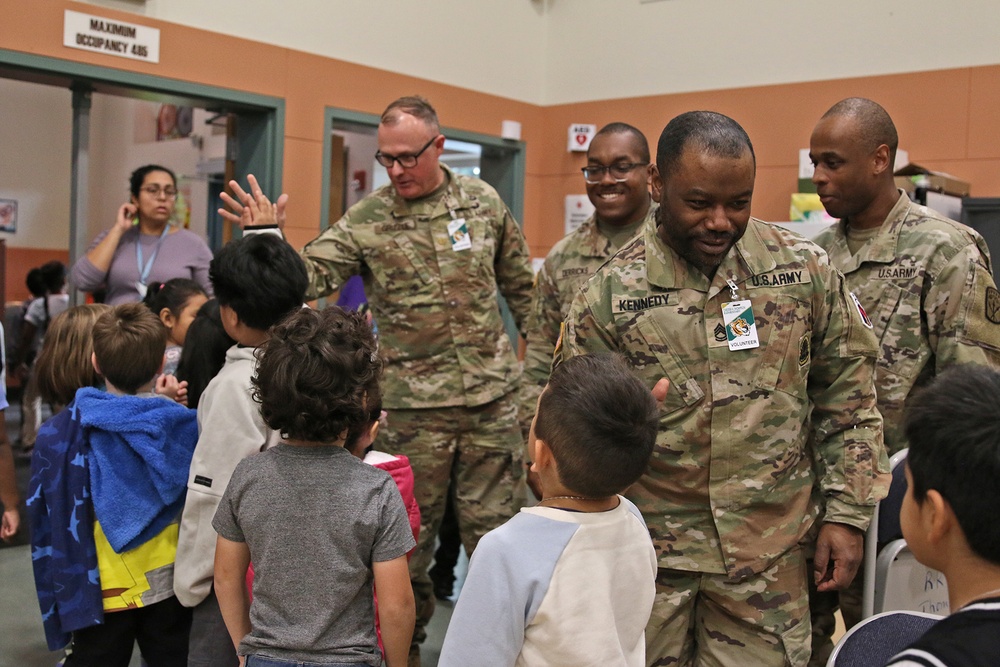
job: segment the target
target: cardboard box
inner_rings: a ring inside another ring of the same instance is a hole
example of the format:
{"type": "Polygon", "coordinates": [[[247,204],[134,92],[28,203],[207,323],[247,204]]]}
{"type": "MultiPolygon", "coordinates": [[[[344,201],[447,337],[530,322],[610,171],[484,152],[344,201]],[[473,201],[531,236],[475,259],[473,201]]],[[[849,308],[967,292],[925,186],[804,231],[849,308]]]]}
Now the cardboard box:
{"type": "Polygon", "coordinates": [[[915,163],[911,163],[895,171],[895,181],[897,186],[912,194],[915,189],[917,180],[923,177],[928,178],[928,190],[958,197],[968,196],[970,192],[970,184],[954,176],[941,172],[935,172],[915,163]]]}

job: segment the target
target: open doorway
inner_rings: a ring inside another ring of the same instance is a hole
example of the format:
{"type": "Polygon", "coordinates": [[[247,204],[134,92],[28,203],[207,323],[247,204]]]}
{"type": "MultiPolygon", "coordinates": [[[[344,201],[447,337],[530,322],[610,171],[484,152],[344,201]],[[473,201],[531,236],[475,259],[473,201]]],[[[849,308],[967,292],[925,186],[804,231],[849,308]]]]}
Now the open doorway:
{"type": "MultiPolygon", "coordinates": [[[[23,157],[8,162],[29,173],[44,160],[47,166],[27,181],[0,181],[0,199],[18,200],[17,231],[5,235],[8,261],[0,291],[4,303],[19,292],[6,289],[22,285],[26,266],[30,267],[40,249],[70,264],[84,252],[91,239],[113,222],[115,212],[127,195],[127,174],[142,164],[155,163],[176,169],[183,202],[181,223],[203,237],[214,250],[233,235],[233,229],[216,218],[214,199],[218,182],[255,173],[267,189],[281,190],[284,103],[281,99],[0,49],[0,88],[17,87],[17,108],[4,115],[7,128],[35,124],[35,115],[52,119],[42,140],[22,141],[23,157]],[[42,100],[35,105],[26,103],[31,97],[42,100]],[[3,187],[15,191],[9,197],[3,187]]],[[[6,157],[21,137],[4,136],[4,152],[6,157]]]]}

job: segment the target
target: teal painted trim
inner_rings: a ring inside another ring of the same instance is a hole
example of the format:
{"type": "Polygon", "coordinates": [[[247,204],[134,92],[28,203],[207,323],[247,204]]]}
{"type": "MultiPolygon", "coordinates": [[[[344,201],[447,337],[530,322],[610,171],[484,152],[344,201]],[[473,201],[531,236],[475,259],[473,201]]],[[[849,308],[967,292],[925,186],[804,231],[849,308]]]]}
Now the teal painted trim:
{"type": "Polygon", "coordinates": [[[283,181],[285,110],[285,100],[281,98],[93,65],[4,49],[0,49],[0,67],[20,73],[35,74],[46,83],[69,86],[75,83],[87,84],[98,92],[129,93],[142,100],[151,94],[181,97],[208,107],[225,106],[226,110],[238,114],[263,114],[264,118],[261,140],[253,157],[244,159],[264,170],[262,183],[267,183],[268,192],[281,192],[283,181]]]}
{"type": "Polygon", "coordinates": [[[259,110],[269,110],[284,106],[284,100],[280,98],[151,75],[81,63],[72,61],[8,50],[0,48],[0,64],[56,77],[77,78],[92,82],[104,83],[156,93],[175,95],[225,102],[259,110]]]}
{"type": "Polygon", "coordinates": [[[327,229],[331,224],[329,207],[330,195],[330,168],[332,156],[332,145],[331,136],[335,123],[348,123],[373,127],[377,127],[380,117],[379,115],[352,111],[325,106],[324,116],[323,155],[322,174],[320,231],[327,229]]]}

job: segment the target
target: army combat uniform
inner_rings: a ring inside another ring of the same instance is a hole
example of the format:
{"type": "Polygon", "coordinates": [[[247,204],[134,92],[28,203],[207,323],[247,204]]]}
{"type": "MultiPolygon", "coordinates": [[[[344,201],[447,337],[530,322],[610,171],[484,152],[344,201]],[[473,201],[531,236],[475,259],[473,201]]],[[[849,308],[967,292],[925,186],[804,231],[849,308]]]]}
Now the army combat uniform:
{"type": "Polygon", "coordinates": [[[301,251],[310,281],[309,298],[331,294],[353,274],[361,274],[374,319],[379,325],[380,350],[386,361],[382,383],[383,405],[389,413],[387,434],[378,448],[409,457],[416,477],[415,493],[422,515],[420,536],[409,566],[419,611],[415,641],[423,641],[423,628],[433,609],[433,588],[427,574],[449,487],[454,495],[463,544],[470,555],[482,535],[505,522],[518,511],[524,492],[517,400],[520,372],[516,355],[502,321],[498,300],[498,285],[521,328],[530,305],[532,276],[525,237],[496,191],[483,181],[455,174],[442,165],[447,181],[436,192],[417,200],[403,200],[389,184],[371,193],[301,251]]]}
{"type": "Polygon", "coordinates": [[[866,529],[874,505],[888,490],[887,466],[873,384],[875,341],[839,275],[818,247],[791,232],[751,218],[744,234],[723,260],[712,280],[665,245],[650,224],[596,273],[571,306],[556,360],[584,353],[620,351],[650,388],[664,376],[671,384],[661,411],[660,431],[648,471],[626,494],[642,510],[658,553],[657,595],[647,634],[647,662],[652,665],[692,664],[713,655],[718,664],[804,665],[808,659],[810,635],[804,560],[798,542],[817,518],[821,493],[826,502],[828,521],[866,529]],[[748,300],[752,315],[726,323],[722,304],[748,300]],[[809,446],[810,423],[816,434],[815,446],[809,446]],[[755,326],[759,347],[749,347],[755,326]]]}
{"type": "MultiPolygon", "coordinates": [[[[520,416],[523,434],[526,439],[539,394],[547,383],[551,368],[553,352],[558,339],[561,325],[577,292],[601,265],[617,251],[617,245],[600,231],[595,215],[591,215],[581,226],[557,242],[550,251],[535,278],[535,285],[526,333],[526,345],[520,416]]],[[[640,228],[650,223],[656,206],[651,205],[640,228]]]]}
{"type": "Polygon", "coordinates": [[[906,447],[903,431],[903,409],[910,394],[949,366],[964,363],[996,366],[1000,361],[1000,296],[991,273],[988,247],[979,233],[913,202],[901,191],[899,199],[874,237],[853,256],[848,248],[844,223],[838,223],[821,232],[814,240],[828,252],[831,262],[844,273],[849,288],[857,295],[872,321],[880,346],[875,375],[879,409],[884,418],[885,446],[890,455],[906,447]]]}
{"type": "MultiPolygon", "coordinates": [[[[897,202],[873,238],[852,255],[848,245],[845,222],[838,222],[820,233],[814,241],[828,252],[831,262],[844,273],[848,287],[856,294],[873,323],[875,336],[880,343],[875,376],[879,410],[884,417],[885,447],[890,455],[907,447],[903,425],[903,410],[910,395],[950,365],[968,363],[996,366],[1000,361],[1000,297],[991,274],[989,253],[985,241],[977,232],[910,201],[902,190],[897,202]]],[[[833,650],[834,612],[839,603],[848,629],[861,618],[862,576],[860,571],[849,590],[819,594],[813,604],[814,664],[824,664],[823,657],[833,650]]]]}

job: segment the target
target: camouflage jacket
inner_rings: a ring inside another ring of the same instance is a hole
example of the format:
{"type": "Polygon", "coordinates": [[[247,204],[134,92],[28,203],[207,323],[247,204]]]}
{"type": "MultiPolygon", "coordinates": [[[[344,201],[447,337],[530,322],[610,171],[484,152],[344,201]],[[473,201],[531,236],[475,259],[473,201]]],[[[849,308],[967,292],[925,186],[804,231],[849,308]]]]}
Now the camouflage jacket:
{"type": "Polygon", "coordinates": [[[403,409],[482,405],[514,390],[519,382],[520,372],[517,357],[503,323],[498,302],[498,287],[505,297],[518,326],[522,331],[530,305],[532,276],[527,245],[522,232],[496,191],[482,180],[454,174],[445,167],[447,185],[427,198],[408,201],[397,196],[391,185],[384,186],[363,199],[301,251],[310,281],[309,298],[329,295],[354,274],[361,274],[373,316],[379,327],[380,347],[386,361],[383,389],[385,408],[403,409]],[[453,251],[448,225],[455,219],[465,219],[472,248],[453,251]]]}
{"type": "MultiPolygon", "coordinates": [[[[553,351],[559,336],[561,325],[577,292],[595,272],[618,248],[599,230],[595,216],[591,215],[582,225],[554,245],[536,276],[531,308],[526,331],[526,348],[524,360],[524,380],[522,384],[519,416],[525,438],[533,416],[538,397],[547,382],[551,368],[553,351]]],[[[640,229],[652,221],[656,206],[652,204],[640,229]]]]}
{"type": "Polygon", "coordinates": [[[832,263],[844,273],[849,288],[859,297],[871,320],[881,347],[876,367],[878,407],[885,421],[885,444],[890,455],[908,446],[903,431],[903,410],[909,396],[949,365],[964,363],[1000,365],[1000,297],[991,274],[989,252],[985,242],[977,232],[910,201],[903,192],[877,235],[852,256],[847,245],[845,223],[836,223],[817,236],[816,242],[827,250],[832,263]]]}
{"type": "Polygon", "coordinates": [[[724,259],[711,281],[660,241],[652,224],[603,266],[574,300],[555,359],[586,353],[620,351],[650,388],[663,376],[672,382],[661,410],[660,431],[647,474],[626,493],[646,517],[662,568],[741,576],[760,572],[797,543],[815,521],[823,494],[827,508],[826,520],[865,529],[875,504],[887,491],[889,477],[873,383],[876,343],[844,285],[842,277],[819,247],[795,234],[752,218],[743,236],[724,259]],[[726,279],[736,282],[739,300],[750,300],[760,343],[758,348],[730,351],[723,323],[722,304],[733,301],[726,279]],[[816,445],[810,446],[810,423],[816,445]]]}

